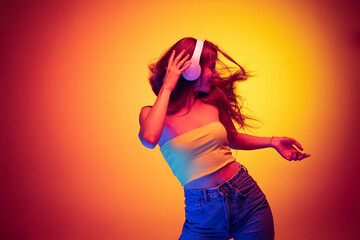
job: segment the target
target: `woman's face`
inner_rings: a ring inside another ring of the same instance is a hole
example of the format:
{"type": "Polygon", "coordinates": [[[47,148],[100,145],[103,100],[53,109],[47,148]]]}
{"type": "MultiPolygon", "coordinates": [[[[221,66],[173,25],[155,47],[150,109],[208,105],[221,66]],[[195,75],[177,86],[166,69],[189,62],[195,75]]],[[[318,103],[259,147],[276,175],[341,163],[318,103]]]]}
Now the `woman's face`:
{"type": "Polygon", "coordinates": [[[210,92],[211,81],[210,80],[215,77],[216,77],[217,74],[215,70],[215,61],[210,61],[210,63],[206,64],[203,70],[202,71],[201,76],[196,80],[195,87],[195,91],[203,92],[208,93],[210,92]]]}

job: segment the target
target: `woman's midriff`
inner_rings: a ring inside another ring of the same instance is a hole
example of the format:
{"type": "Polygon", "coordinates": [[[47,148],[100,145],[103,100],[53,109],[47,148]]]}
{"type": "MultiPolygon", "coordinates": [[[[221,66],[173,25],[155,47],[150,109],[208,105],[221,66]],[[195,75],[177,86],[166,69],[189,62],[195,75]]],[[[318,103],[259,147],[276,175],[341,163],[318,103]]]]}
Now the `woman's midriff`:
{"type": "Polygon", "coordinates": [[[239,170],[242,166],[237,162],[235,161],[231,163],[213,173],[210,174],[199,178],[192,181],[183,186],[185,187],[183,188],[192,189],[213,188],[227,181],[233,177],[239,170]]]}

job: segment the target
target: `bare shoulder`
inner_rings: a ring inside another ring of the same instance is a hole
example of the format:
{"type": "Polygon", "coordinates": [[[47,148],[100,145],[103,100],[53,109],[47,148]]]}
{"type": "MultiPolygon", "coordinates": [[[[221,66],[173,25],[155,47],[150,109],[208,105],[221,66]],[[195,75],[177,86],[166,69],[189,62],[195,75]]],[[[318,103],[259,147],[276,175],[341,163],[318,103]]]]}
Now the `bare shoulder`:
{"type": "Polygon", "coordinates": [[[148,105],[143,107],[142,106],[141,111],[148,111],[152,109],[152,106],[148,105]]]}
{"type": "Polygon", "coordinates": [[[152,108],[153,107],[149,105],[147,106],[142,107],[140,113],[139,117],[140,125],[141,123],[147,116],[151,110],[152,108]]]}

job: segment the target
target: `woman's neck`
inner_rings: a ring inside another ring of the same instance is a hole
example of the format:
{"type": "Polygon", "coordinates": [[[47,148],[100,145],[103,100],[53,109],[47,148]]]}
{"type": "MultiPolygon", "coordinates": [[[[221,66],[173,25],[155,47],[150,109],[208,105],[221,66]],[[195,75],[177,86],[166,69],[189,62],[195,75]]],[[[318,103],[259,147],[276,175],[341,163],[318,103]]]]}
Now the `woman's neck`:
{"type": "Polygon", "coordinates": [[[170,114],[185,115],[190,111],[194,104],[195,104],[196,100],[194,96],[190,96],[186,98],[181,106],[178,106],[179,103],[175,103],[169,104],[168,110],[169,109],[171,109],[167,112],[170,114]]]}

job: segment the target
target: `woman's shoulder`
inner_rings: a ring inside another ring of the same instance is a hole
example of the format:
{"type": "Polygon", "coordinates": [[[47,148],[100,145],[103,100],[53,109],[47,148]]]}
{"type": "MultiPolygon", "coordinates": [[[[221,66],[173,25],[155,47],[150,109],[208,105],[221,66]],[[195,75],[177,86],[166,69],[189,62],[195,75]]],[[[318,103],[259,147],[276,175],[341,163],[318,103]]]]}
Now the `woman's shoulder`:
{"type": "Polygon", "coordinates": [[[143,106],[141,109],[141,111],[145,110],[149,110],[153,108],[152,107],[151,105],[145,105],[147,106],[143,106]]]}
{"type": "Polygon", "coordinates": [[[147,106],[143,106],[140,111],[139,117],[140,123],[141,125],[142,120],[146,118],[146,117],[149,113],[152,108],[152,106],[148,105],[147,106]]]}
{"type": "Polygon", "coordinates": [[[152,106],[148,105],[147,106],[143,106],[140,111],[140,115],[147,113],[152,109],[152,106]]]}

